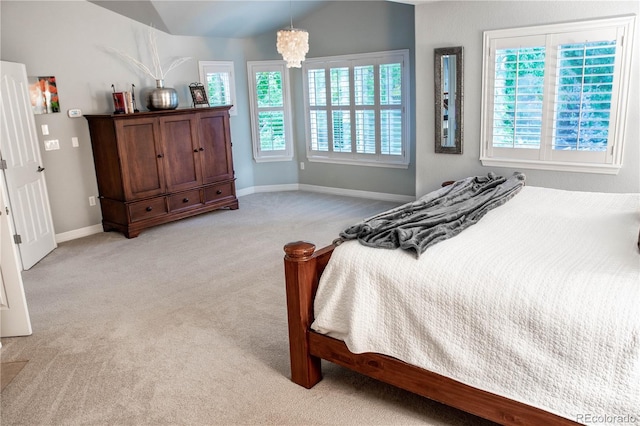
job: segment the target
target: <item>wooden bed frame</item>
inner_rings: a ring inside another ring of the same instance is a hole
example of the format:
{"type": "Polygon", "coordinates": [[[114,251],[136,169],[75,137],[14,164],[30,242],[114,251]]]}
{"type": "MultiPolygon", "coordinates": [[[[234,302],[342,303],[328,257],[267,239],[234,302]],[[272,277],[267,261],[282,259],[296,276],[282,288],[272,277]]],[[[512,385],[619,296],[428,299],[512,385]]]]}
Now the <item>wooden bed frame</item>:
{"type": "Polygon", "coordinates": [[[350,352],[344,342],[312,331],[310,327],[314,319],[313,304],[320,277],[326,266],[336,245],[335,243],[316,251],[315,244],[298,240],[284,246],[284,256],[292,381],[306,388],[311,388],[322,379],[321,366],[321,359],[338,364],[370,377],[503,425],[529,425],[533,426],[546,425],[580,425],[578,423],[534,407],[466,385],[460,382],[406,363],[391,357],[374,353],[355,354],[350,352]]]}

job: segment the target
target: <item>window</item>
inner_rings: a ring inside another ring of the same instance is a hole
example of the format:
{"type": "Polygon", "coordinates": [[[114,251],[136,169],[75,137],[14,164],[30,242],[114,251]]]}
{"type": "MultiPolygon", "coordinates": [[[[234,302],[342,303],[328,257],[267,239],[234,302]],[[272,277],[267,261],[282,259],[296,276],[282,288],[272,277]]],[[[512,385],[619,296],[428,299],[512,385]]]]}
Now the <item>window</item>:
{"type": "Polygon", "coordinates": [[[206,88],[209,104],[211,106],[233,105],[229,112],[232,115],[237,115],[236,104],[234,70],[233,61],[199,61],[200,79],[206,88]]]}
{"type": "Polygon", "coordinates": [[[272,161],[284,161],[293,159],[293,153],[288,72],[284,61],[254,61],[248,63],[248,70],[252,133],[254,158],[257,162],[272,161]]]}
{"type": "Polygon", "coordinates": [[[633,17],[621,17],[611,19],[484,32],[483,92],[481,160],[483,165],[616,174],[622,165],[628,82],[630,74],[633,17]]]}
{"type": "Polygon", "coordinates": [[[324,58],[307,59],[303,64],[304,98],[306,117],[307,154],[309,161],[313,161],[406,168],[409,163],[408,121],[409,85],[409,50],[393,51],[324,58]]]}

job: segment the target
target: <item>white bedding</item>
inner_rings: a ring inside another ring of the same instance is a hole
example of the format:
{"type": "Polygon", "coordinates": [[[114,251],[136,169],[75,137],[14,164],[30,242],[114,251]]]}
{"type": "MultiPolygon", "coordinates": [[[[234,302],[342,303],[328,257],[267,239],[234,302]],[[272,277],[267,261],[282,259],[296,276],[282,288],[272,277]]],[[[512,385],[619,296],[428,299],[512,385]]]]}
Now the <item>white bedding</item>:
{"type": "Polygon", "coordinates": [[[640,423],[640,255],[637,244],[640,221],[640,194],[610,194],[565,191],[526,186],[515,198],[486,214],[480,222],[456,236],[429,248],[419,260],[405,251],[365,247],[353,240],[337,246],[321,279],[314,307],[315,313],[314,330],[341,339],[353,353],[373,352],[386,354],[484,390],[543,409],[584,424],[602,424],[603,416],[616,416],[616,424],[640,423]]]}

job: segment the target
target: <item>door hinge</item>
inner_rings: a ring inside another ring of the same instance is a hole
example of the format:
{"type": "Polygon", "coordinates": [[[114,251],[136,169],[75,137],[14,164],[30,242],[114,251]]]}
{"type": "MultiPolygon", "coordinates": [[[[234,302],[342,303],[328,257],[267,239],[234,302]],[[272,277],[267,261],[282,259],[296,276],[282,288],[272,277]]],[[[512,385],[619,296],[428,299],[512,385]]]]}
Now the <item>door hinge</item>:
{"type": "Polygon", "coordinates": [[[6,160],[2,159],[0,161],[0,170],[5,170],[7,169],[7,165],[6,160]]]}
{"type": "Polygon", "coordinates": [[[14,243],[16,244],[20,244],[22,243],[21,236],[19,234],[15,234],[14,237],[14,243]]]}

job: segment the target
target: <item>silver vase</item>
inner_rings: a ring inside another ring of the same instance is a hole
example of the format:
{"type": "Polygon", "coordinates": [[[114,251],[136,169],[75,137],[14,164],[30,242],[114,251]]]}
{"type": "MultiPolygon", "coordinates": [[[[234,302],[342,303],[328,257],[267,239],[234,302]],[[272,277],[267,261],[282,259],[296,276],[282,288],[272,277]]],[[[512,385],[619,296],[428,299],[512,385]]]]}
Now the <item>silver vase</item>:
{"type": "Polygon", "coordinates": [[[156,80],[156,89],[151,90],[148,96],[147,103],[148,109],[153,111],[158,110],[166,110],[177,109],[179,102],[178,95],[175,89],[164,87],[164,80],[156,80]]]}

